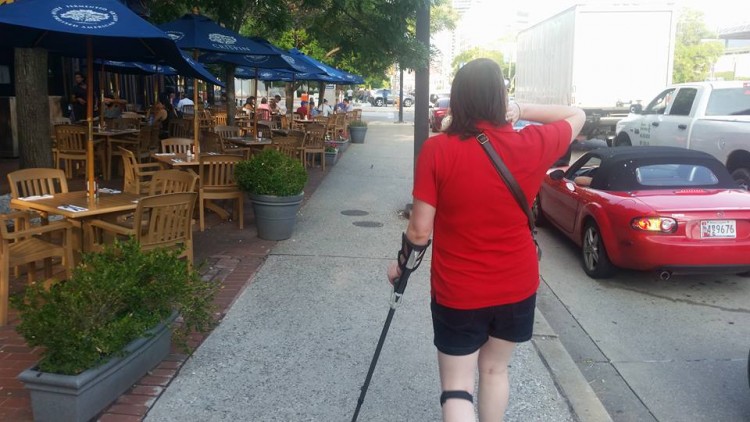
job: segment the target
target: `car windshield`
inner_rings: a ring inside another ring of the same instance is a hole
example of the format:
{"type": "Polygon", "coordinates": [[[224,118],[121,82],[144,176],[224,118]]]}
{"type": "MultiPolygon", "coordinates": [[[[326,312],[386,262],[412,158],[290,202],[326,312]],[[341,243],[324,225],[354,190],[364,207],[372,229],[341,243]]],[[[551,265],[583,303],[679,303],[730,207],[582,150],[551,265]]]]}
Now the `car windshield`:
{"type": "Polygon", "coordinates": [[[450,99],[448,98],[440,98],[436,103],[436,107],[441,108],[449,108],[450,104],[450,99]]]}
{"type": "Polygon", "coordinates": [[[660,186],[673,187],[709,186],[718,184],[719,178],[708,168],[704,166],[695,164],[655,164],[637,167],[635,171],[636,178],[638,183],[644,186],[656,187],[660,186]]]}

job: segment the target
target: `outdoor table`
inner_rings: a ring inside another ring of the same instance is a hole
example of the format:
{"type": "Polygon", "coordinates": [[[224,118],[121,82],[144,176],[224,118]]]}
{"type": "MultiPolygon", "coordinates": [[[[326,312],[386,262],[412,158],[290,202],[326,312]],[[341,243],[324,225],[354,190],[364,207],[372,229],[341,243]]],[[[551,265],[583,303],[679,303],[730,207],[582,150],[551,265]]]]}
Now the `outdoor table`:
{"type": "Polygon", "coordinates": [[[230,137],[224,138],[229,142],[242,147],[260,147],[264,148],[265,146],[272,145],[272,138],[257,138],[249,136],[245,136],[243,137],[230,137]]]}
{"type": "MultiPolygon", "coordinates": [[[[34,197],[11,199],[11,207],[15,209],[36,211],[42,213],[62,216],[75,224],[81,230],[84,222],[87,218],[99,218],[105,215],[116,214],[135,210],[140,196],[135,194],[125,193],[100,193],[96,198],[89,198],[86,191],[73,191],[34,197]]],[[[85,246],[80,230],[75,230],[73,240],[76,251],[83,251],[85,246]]]]}

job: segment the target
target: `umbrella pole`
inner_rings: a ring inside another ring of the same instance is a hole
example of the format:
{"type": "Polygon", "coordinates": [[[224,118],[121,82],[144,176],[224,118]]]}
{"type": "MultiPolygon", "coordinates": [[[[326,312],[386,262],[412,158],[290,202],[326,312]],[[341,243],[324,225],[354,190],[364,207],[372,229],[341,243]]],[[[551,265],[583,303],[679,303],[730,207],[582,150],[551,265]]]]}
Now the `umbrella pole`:
{"type": "MultiPolygon", "coordinates": [[[[194,153],[197,157],[200,152],[199,131],[199,125],[198,114],[199,110],[198,101],[198,81],[196,77],[193,77],[194,103],[194,114],[193,118],[194,122],[194,153]]],[[[197,62],[198,56],[198,50],[194,48],[193,53],[194,58],[197,62]]]]}
{"type": "Polygon", "coordinates": [[[104,120],[104,116],[103,109],[104,111],[104,106],[105,90],[104,92],[105,85],[104,81],[105,77],[105,72],[104,63],[102,63],[99,80],[100,88],[100,93],[99,116],[99,123],[100,127],[103,127],[104,120]]]}
{"type": "Polygon", "coordinates": [[[93,41],[91,37],[88,37],[87,42],[87,118],[88,129],[86,171],[87,175],[87,189],[89,200],[95,200],[94,153],[93,128],[93,87],[92,83],[94,78],[93,47],[93,41]]]}
{"type": "Polygon", "coordinates": [[[253,121],[254,119],[254,136],[258,137],[257,136],[258,133],[257,126],[258,106],[257,108],[258,103],[257,98],[257,86],[259,81],[258,74],[258,69],[257,67],[254,69],[255,73],[254,96],[256,104],[254,106],[253,121]]]}

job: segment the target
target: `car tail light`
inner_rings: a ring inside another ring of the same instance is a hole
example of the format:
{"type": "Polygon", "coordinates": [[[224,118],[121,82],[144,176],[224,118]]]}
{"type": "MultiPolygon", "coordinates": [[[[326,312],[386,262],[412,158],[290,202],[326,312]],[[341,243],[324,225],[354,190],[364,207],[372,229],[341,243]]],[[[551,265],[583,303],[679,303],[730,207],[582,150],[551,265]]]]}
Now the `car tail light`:
{"type": "Polygon", "coordinates": [[[674,233],[677,229],[677,221],[672,218],[664,217],[639,217],[631,220],[631,226],[633,229],[645,231],[652,231],[666,233],[674,233]]]}

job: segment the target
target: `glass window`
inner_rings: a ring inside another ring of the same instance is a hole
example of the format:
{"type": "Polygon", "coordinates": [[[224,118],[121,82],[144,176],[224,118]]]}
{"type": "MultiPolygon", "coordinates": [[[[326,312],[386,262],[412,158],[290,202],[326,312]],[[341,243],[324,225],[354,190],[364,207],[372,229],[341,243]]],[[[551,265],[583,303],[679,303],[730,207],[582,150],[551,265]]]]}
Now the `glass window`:
{"type": "Polygon", "coordinates": [[[707,105],[705,114],[708,116],[727,115],[750,115],[750,86],[744,86],[744,87],[717,89],[712,92],[707,105]]]}
{"type": "Polygon", "coordinates": [[[702,165],[690,164],[658,164],[637,167],[635,172],[637,181],[640,185],[647,186],[682,187],[712,185],[718,184],[718,177],[708,168],[702,165]]]}
{"type": "Polygon", "coordinates": [[[671,115],[686,116],[690,115],[694,100],[697,94],[697,88],[681,88],[678,92],[675,98],[669,113],[671,115]]]}
{"type": "Polygon", "coordinates": [[[675,89],[673,88],[664,91],[649,104],[645,110],[643,114],[664,114],[667,107],[671,101],[675,89]]]}

